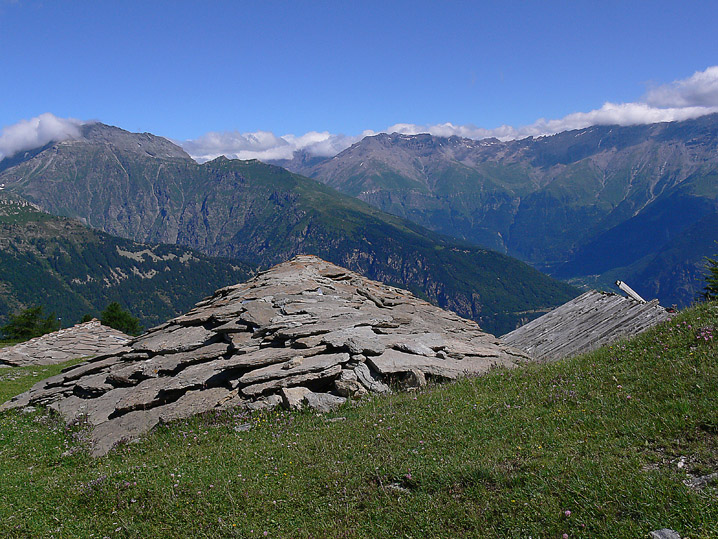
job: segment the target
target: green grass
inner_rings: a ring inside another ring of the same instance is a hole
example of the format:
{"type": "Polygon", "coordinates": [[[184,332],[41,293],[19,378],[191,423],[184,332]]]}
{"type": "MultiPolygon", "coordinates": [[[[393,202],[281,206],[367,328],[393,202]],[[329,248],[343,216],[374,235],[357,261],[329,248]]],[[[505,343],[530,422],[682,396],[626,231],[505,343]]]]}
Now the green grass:
{"type": "MultiPolygon", "coordinates": [[[[9,399],[29,389],[37,382],[41,380],[60,373],[63,368],[79,363],[82,359],[75,359],[64,363],[55,365],[19,367],[6,367],[0,368],[0,403],[4,402],[9,399]]],[[[0,341],[0,348],[8,345],[7,342],[0,341]]]]}
{"type": "Polygon", "coordinates": [[[718,337],[700,338],[718,333],[718,304],[703,304],[633,340],[559,363],[504,370],[419,392],[372,399],[323,417],[279,411],[251,416],[237,411],[205,416],[159,428],[138,443],[120,447],[104,458],[93,460],[86,453],[86,432],[78,427],[68,428],[48,413],[6,413],[0,417],[0,536],[14,537],[265,537],[333,537],[562,537],[646,537],[649,531],[667,526],[692,539],[718,537],[718,494],[715,486],[696,492],[683,485],[688,473],[699,476],[718,470],[718,337]],[[235,429],[248,423],[252,430],[235,429]]]}

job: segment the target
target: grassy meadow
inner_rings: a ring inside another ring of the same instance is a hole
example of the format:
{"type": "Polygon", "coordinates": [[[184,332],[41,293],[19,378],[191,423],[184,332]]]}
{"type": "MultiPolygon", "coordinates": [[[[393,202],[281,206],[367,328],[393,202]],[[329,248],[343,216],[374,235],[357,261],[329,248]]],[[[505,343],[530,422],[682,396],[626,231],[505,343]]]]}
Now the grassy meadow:
{"type": "MultiPolygon", "coordinates": [[[[234,411],[207,415],[161,427],[139,442],[120,446],[104,458],[91,459],[87,451],[87,431],[81,426],[68,426],[44,410],[0,414],[0,537],[113,538],[166,537],[423,537],[642,538],[654,529],[671,528],[692,539],[718,537],[718,482],[697,491],[685,483],[718,470],[718,303],[696,306],[637,338],[571,360],[510,370],[497,369],[485,376],[408,393],[366,399],[325,416],[279,411],[256,414],[234,411]]],[[[61,367],[0,368],[0,399],[5,400],[61,367]]]]}

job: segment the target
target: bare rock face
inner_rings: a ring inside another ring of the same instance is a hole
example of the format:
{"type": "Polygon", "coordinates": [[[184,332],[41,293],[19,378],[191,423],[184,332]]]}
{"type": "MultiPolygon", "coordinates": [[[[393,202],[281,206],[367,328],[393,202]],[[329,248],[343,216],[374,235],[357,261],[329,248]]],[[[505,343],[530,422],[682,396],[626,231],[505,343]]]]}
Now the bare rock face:
{"type": "Polygon", "coordinates": [[[104,455],[117,443],[139,437],[160,423],[183,418],[202,412],[239,406],[252,410],[267,409],[281,404],[290,409],[308,407],[323,413],[369,393],[388,393],[390,384],[408,388],[422,387],[427,379],[442,380],[483,373],[496,364],[511,367],[526,360],[526,356],[480,330],[476,324],[424,302],[408,292],[378,283],[312,256],[300,256],[254,277],[248,282],[220,289],[213,296],[200,301],[192,310],[130,341],[124,349],[104,354],[43,381],[1,406],[0,410],[48,404],[70,423],[83,417],[92,427],[92,455],[104,455]]]}

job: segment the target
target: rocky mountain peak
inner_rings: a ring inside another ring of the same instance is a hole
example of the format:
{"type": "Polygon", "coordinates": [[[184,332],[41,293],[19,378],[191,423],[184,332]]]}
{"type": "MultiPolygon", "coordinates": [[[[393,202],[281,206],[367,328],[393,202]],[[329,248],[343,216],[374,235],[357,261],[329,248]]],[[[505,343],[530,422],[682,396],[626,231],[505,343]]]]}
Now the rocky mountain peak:
{"type": "MultiPolygon", "coordinates": [[[[132,133],[119,128],[98,122],[82,125],[82,141],[97,144],[107,144],[119,150],[157,158],[172,159],[192,159],[182,148],[165,138],[148,133],[132,133]]],[[[65,141],[69,144],[74,141],[65,141]]]]}
{"type": "Polygon", "coordinates": [[[119,441],[131,440],[164,422],[211,410],[233,407],[260,409],[283,405],[290,408],[306,405],[320,412],[331,410],[351,398],[390,391],[389,385],[419,387],[428,379],[443,380],[484,373],[497,364],[512,368],[527,357],[480,330],[477,324],[418,299],[409,292],[374,281],[313,256],[298,256],[243,283],[223,288],[197,304],[192,310],[135,338],[122,350],[99,356],[44,381],[0,407],[4,409],[35,405],[50,405],[70,423],[84,416],[92,426],[93,455],[103,455],[119,441]]]}

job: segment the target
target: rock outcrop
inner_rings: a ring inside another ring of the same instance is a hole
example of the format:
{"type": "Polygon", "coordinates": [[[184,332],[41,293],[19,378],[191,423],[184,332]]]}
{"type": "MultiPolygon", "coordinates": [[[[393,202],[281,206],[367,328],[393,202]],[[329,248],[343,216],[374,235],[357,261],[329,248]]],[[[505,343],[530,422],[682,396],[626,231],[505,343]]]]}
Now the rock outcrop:
{"type": "Polygon", "coordinates": [[[47,365],[60,363],[78,358],[96,356],[101,353],[107,353],[122,348],[132,337],[102,324],[96,319],[38,337],[16,345],[0,349],[0,364],[14,366],[47,365]]]}
{"type": "Polygon", "coordinates": [[[593,290],[585,293],[548,313],[501,337],[502,342],[525,352],[534,360],[550,362],[585,353],[638,334],[661,322],[669,320],[672,315],[655,300],[641,303],[635,299],[614,294],[593,290]]]}
{"type": "Polygon", "coordinates": [[[300,256],[254,277],[248,282],[221,289],[184,314],[133,339],[122,352],[102,355],[46,380],[0,407],[4,409],[47,404],[70,422],[83,418],[92,426],[92,454],[103,455],[118,442],[135,438],[159,424],[213,409],[236,407],[259,409],[283,404],[288,408],[307,406],[321,412],[333,409],[350,399],[370,393],[386,393],[394,380],[398,387],[421,387],[428,379],[442,380],[483,373],[495,365],[514,366],[527,358],[479,329],[478,325],[414,297],[408,292],[373,281],[312,256],[300,256]]]}

